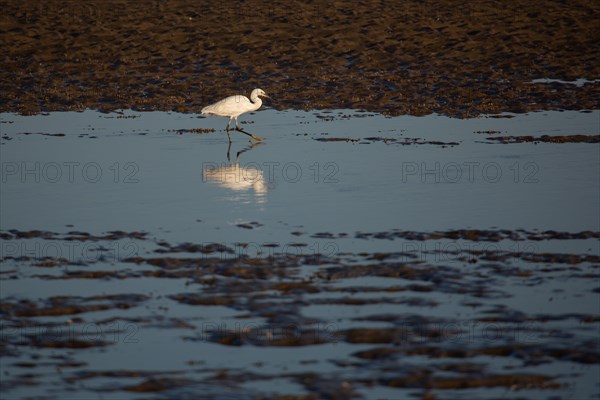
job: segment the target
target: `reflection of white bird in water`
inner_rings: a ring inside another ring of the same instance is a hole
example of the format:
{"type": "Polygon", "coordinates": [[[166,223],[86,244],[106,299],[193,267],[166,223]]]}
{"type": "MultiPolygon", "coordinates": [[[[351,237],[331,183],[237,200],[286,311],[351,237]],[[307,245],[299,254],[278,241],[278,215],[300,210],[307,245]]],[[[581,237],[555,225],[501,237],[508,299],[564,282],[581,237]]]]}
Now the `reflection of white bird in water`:
{"type": "Polygon", "coordinates": [[[264,177],[263,171],[254,167],[243,167],[236,163],[232,165],[223,165],[216,168],[207,168],[203,170],[203,180],[234,191],[245,192],[252,190],[258,195],[262,195],[266,193],[268,189],[266,181],[264,177]]]}
{"type": "Polygon", "coordinates": [[[230,153],[231,141],[227,150],[227,158],[230,164],[217,166],[216,164],[203,168],[203,181],[213,183],[221,187],[240,193],[254,192],[256,203],[263,203],[265,200],[265,196],[268,189],[268,186],[262,170],[254,167],[244,167],[239,165],[239,156],[243,153],[262,143],[253,143],[248,147],[238,152],[234,165],[230,159],[230,153]]]}
{"type": "Polygon", "coordinates": [[[228,136],[230,142],[231,140],[229,136],[230,124],[233,118],[235,121],[235,129],[247,135],[256,140],[263,140],[263,139],[242,130],[238,125],[238,118],[241,114],[258,110],[263,105],[260,96],[269,98],[263,90],[257,88],[252,91],[249,100],[247,97],[240,95],[231,96],[223,99],[211,105],[204,107],[200,112],[205,115],[227,116],[229,119],[226,129],[228,136]]]}

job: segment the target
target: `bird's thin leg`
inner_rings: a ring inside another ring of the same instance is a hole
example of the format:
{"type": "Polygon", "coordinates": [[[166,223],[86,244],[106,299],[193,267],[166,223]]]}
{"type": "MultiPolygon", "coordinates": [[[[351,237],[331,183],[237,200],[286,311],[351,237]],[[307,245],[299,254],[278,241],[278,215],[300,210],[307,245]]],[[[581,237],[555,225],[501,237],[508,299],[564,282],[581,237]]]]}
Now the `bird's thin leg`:
{"type": "MultiPolygon", "coordinates": [[[[231,141],[231,139],[228,144],[227,153],[227,158],[230,165],[231,165],[230,155],[231,141]]],[[[229,132],[227,132],[228,134],[229,137],[229,132]]]]}
{"type": "Polygon", "coordinates": [[[237,116],[235,119],[235,128],[236,130],[245,134],[251,137],[251,139],[262,141],[260,140],[264,140],[264,138],[258,137],[251,134],[241,129],[238,125],[237,116]]]}
{"type": "Polygon", "coordinates": [[[231,116],[228,121],[227,127],[227,131],[231,130],[230,129],[230,125],[232,121],[232,120],[231,116]]]}
{"type": "Polygon", "coordinates": [[[229,143],[231,143],[231,140],[229,132],[230,130],[230,125],[232,118],[230,117],[228,121],[228,123],[226,127],[226,131],[228,136],[229,143]]]}

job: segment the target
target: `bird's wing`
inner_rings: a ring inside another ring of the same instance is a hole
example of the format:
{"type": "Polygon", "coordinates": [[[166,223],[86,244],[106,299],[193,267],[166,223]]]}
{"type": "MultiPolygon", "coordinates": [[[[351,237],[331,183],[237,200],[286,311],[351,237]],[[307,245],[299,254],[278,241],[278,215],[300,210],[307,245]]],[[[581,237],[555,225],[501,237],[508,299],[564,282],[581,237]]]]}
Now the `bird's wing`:
{"type": "Polygon", "coordinates": [[[201,111],[202,114],[211,114],[225,116],[238,115],[246,111],[252,104],[248,98],[244,96],[239,95],[235,95],[223,99],[213,104],[203,108],[201,111]]]}

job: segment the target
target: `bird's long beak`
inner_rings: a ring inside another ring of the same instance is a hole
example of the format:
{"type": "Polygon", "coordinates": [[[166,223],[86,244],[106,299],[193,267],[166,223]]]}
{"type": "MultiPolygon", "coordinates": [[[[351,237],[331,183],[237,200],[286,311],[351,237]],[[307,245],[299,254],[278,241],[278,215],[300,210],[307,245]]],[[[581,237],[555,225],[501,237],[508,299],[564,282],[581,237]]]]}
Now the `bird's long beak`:
{"type": "Polygon", "coordinates": [[[271,97],[265,94],[264,94],[260,96],[265,97],[271,99],[271,97]]]}

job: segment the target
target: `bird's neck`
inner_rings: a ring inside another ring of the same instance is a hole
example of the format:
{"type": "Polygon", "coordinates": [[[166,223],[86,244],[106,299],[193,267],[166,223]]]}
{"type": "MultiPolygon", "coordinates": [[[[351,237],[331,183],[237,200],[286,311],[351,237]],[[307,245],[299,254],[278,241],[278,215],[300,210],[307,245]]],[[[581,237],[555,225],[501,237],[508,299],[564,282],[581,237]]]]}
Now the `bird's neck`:
{"type": "Polygon", "coordinates": [[[252,98],[251,100],[254,105],[254,109],[257,110],[262,106],[262,100],[257,96],[256,98],[252,98]]]}

